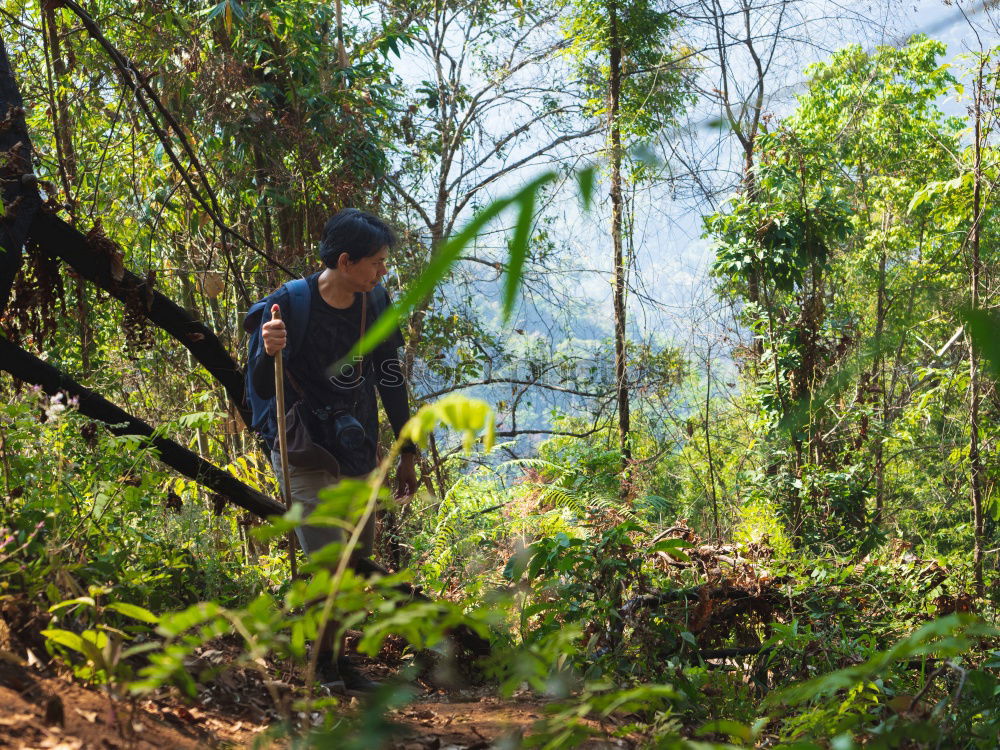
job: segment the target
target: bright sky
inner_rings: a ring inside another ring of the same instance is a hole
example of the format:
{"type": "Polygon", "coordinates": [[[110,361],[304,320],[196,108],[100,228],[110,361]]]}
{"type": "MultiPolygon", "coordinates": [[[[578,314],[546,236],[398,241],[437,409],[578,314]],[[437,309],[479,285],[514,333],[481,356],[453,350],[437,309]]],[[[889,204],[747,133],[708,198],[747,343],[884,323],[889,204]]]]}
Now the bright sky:
{"type": "MultiPolygon", "coordinates": [[[[636,198],[636,291],[650,297],[639,304],[634,295],[630,309],[634,335],[646,335],[655,331],[668,331],[697,350],[704,344],[704,337],[715,330],[716,319],[704,320],[717,305],[712,298],[707,273],[712,257],[705,241],[701,239],[701,215],[708,210],[705,201],[672,199],[668,189],[653,189],[636,198]]],[[[769,102],[768,110],[779,116],[794,107],[793,93],[800,88],[803,69],[812,62],[825,58],[831,50],[857,41],[869,49],[879,43],[900,43],[914,33],[923,32],[948,44],[948,61],[961,64],[956,58],[978,48],[978,43],[959,7],[934,0],[899,3],[855,3],[848,7],[886,22],[887,34],[871,38],[878,24],[846,23],[828,28],[833,32],[819,47],[796,46],[800,57],[787,65],[781,78],[771,84],[780,93],[769,102]]],[[[607,269],[604,273],[583,275],[579,289],[597,306],[608,311],[605,329],[610,332],[609,244],[592,242],[600,226],[591,226],[585,234],[589,238],[579,244],[582,251],[590,247],[591,267],[607,269]]],[[[987,47],[1000,41],[985,13],[972,11],[981,7],[978,3],[965,10],[987,47]]],[[[819,2],[816,17],[839,12],[843,7],[834,2],[819,2]]],[[[713,142],[719,133],[704,126],[698,140],[713,142]]],[[[962,106],[952,99],[942,106],[958,114],[962,106]]],[[[605,218],[591,216],[600,224],[605,218]]]]}

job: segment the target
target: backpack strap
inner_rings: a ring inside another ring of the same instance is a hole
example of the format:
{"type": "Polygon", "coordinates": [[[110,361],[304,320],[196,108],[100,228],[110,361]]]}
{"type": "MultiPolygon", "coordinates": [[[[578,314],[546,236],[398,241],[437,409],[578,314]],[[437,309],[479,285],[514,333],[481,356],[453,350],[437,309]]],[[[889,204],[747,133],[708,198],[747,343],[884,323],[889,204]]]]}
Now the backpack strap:
{"type": "MultiPolygon", "coordinates": [[[[367,315],[367,306],[369,294],[363,292],[361,302],[360,326],[359,333],[359,341],[364,338],[366,329],[367,315]]],[[[365,361],[364,354],[360,359],[360,363],[356,373],[355,386],[360,386],[365,361]]]]}
{"type": "Polygon", "coordinates": [[[296,279],[284,284],[289,296],[289,306],[290,320],[285,320],[289,330],[289,339],[288,356],[292,356],[295,352],[299,351],[304,339],[310,315],[311,293],[307,279],[296,279]]]}
{"type": "Polygon", "coordinates": [[[370,293],[372,307],[373,319],[377,319],[388,306],[389,302],[387,291],[382,283],[378,283],[370,293]]]}
{"type": "Polygon", "coordinates": [[[311,296],[308,279],[296,279],[287,283],[265,298],[254,303],[248,310],[243,322],[244,331],[252,334],[264,323],[271,319],[271,306],[277,303],[282,305],[284,318],[289,325],[290,331],[289,349],[293,350],[301,345],[309,319],[311,296]],[[284,295],[288,297],[287,307],[281,302],[284,295]]]}
{"type": "Polygon", "coordinates": [[[267,299],[255,302],[248,310],[244,317],[243,324],[244,331],[252,335],[261,325],[264,311],[267,307],[267,299]]]}

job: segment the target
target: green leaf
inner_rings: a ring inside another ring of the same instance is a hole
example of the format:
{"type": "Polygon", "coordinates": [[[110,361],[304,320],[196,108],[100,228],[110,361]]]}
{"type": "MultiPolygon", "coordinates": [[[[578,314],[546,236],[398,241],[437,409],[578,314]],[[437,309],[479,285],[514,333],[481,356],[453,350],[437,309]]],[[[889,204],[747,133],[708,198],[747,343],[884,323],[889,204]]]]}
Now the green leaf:
{"type": "Polygon", "coordinates": [[[227,0],[221,0],[223,1],[205,11],[206,19],[210,21],[225,11],[228,4],[227,0]]]}
{"type": "Polygon", "coordinates": [[[95,601],[92,597],[86,596],[82,596],[71,599],[62,601],[50,607],[49,612],[54,612],[67,607],[82,605],[93,607],[95,606],[95,601]]]}
{"type": "Polygon", "coordinates": [[[337,483],[318,492],[319,502],[309,517],[309,525],[349,528],[359,519],[366,509],[372,489],[367,482],[359,479],[345,478],[337,483]]]}
{"type": "Polygon", "coordinates": [[[926,185],[914,193],[907,208],[907,213],[911,214],[922,205],[930,198],[933,191],[933,185],[926,185]]]}
{"type": "Polygon", "coordinates": [[[495,422],[493,410],[486,402],[456,394],[451,394],[437,401],[422,407],[404,426],[400,432],[399,440],[408,440],[421,446],[425,445],[429,435],[440,424],[463,433],[463,446],[466,452],[471,451],[472,445],[477,435],[484,433],[484,448],[488,451],[492,448],[495,434],[495,422]]]}
{"type": "Polygon", "coordinates": [[[596,170],[592,167],[588,167],[578,172],[577,177],[578,187],[584,209],[589,210],[591,205],[595,189],[596,179],[596,170]]]}
{"type": "Polygon", "coordinates": [[[625,690],[613,692],[607,696],[607,703],[602,707],[601,712],[604,716],[608,716],[617,711],[621,711],[630,713],[645,710],[652,710],[662,707],[665,702],[676,700],[679,696],[678,691],[670,684],[648,684],[625,690]]]}
{"type": "Polygon", "coordinates": [[[213,602],[200,602],[180,612],[164,616],[161,620],[157,631],[162,635],[169,637],[174,637],[189,629],[199,625],[220,615],[224,610],[218,605],[213,602]]]}
{"type": "Polygon", "coordinates": [[[49,629],[41,631],[47,640],[79,653],[87,659],[98,669],[105,669],[105,661],[100,650],[108,643],[106,634],[92,630],[87,630],[81,635],[63,629],[49,629]]]}
{"type": "Polygon", "coordinates": [[[107,604],[105,608],[112,610],[131,618],[143,622],[151,624],[158,624],[161,618],[144,608],[133,604],[122,602],[113,602],[107,604]]]}
{"type": "Polygon", "coordinates": [[[85,655],[88,653],[83,640],[78,634],[62,629],[47,629],[40,632],[47,640],[85,655]]]}
{"type": "Polygon", "coordinates": [[[986,362],[993,377],[1000,380],[1000,314],[994,310],[975,309],[977,310],[966,310],[962,316],[970,336],[977,350],[986,362]]]}
{"type": "Polygon", "coordinates": [[[522,193],[517,200],[518,212],[514,233],[509,244],[510,258],[506,269],[502,299],[502,318],[504,322],[508,321],[511,315],[523,274],[523,270],[527,256],[530,241],[531,227],[534,220],[534,215],[538,187],[537,183],[535,189],[522,193]]]}
{"type": "Polygon", "coordinates": [[[209,411],[202,411],[181,415],[177,420],[177,424],[181,427],[188,429],[211,429],[217,415],[213,412],[209,411]]]}
{"type": "Polygon", "coordinates": [[[305,634],[303,622],[298,620],[293,623],[292,628],[290,645],[290,649],[293,655],[300,658],[305,655],[305,634]]]}
{"type": "Polygon", "coordinates": [[[696,733],[699,736],[704,736],[708,734],[725,734],[735,740],[739,740],[743,742],[750,742],[753,738],[753,734],[750,728],[736,721],[725,719],[718,719],[707,723],[698,729],[696,733]]]}
{"type": "Polygon", "coordinates": [[[281,516],[274,516],[268,517],[268,524],[251,529],[251,533],[257,540],[267,541],[281,537],[301,526],[304,520],[304,506],[300,503],[295,503],[281,516]]]}
{"type": "Polygon", "coordinates": [[[674,559],[685,562],[690,560],[689,556],[679,550],[686,548],[692,548],[696,546],[692,543],[682,539],[666,539],[658,542],[650,547],[648,551],[651,555],[661,551],[664,552],[674,559]]]}

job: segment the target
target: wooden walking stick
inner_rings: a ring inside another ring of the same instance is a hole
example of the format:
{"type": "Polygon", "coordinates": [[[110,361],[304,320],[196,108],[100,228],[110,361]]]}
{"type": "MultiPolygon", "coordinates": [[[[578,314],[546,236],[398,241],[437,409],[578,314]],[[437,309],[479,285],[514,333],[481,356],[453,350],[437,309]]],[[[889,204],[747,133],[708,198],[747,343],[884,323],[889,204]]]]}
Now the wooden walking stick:
{"type": "MultiPolygon", "coordinates": [[[[291,509],[292,503],[288,457],[284,381],[283,353],[279,351],[275,357],[275,383],[277,428],[281,469],[283,498],[287,509],[291,509]]],[[[296,544],[295,531],[289,531],[288,536],[288,543],[290,567],[292,578],[297,577],[296,544]]],[[[271,310],[272,320],[281,320],[280,308],[276,303],[271,310]]]]}

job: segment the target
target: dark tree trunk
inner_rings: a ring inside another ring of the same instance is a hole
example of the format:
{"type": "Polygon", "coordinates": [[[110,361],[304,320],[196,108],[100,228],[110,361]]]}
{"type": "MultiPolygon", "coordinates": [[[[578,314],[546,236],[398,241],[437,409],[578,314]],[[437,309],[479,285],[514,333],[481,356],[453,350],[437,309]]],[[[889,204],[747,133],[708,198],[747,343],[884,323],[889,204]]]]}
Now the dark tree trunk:
{"type": "Polygon", "coordinates": [[[621,91],[622,49],[616,3],[612,0],[608,5],[610,40],[609,62],[610,70],[609,90],[610,166],[611,231],[613,248],[613,296],[616,388],[619,423],[619,439],[623,476],[623,490],[628,491],[630,466],[631,462],[629,389],[627,373],[625,282],[627,267],[624,257],[622,236],[623,206],[621,169],[623,156],[619,116],[621,91]]]}
{"type": "MultiPolygon", "coordinates": [[[[978,354],[970,339],[969,355],[970,427],[969,451],[970,473],[970,490],[972,506],[974,546],[973,551],[973,573],[977,595],[981,597],[985,594],[983,572],[984,541],[985,531],[983,504],[984,500],[985,468],[981,457],[980,424],[980,410],[982,391],[978,354]]],[[[985,60],[980,59],[975,91],[974,118],[973,208],[970,241],[970,307],[974,310],[980,308],[982,267],[981,254],[982,184],[982,109],[985,60]]]]}
{"type": "Polygon", "coordinates": [[[8,306],[13,283],[22,263],[22,251],[29,227],[40,205],[40,198],[35,185],[31,162],[31,146],[24,118],[23,101],[16,83],[4,43],[0,38],[0,196],[3,202],[2,218],[0,218],[0,316],[8,306]]]}
{"type": "Polygon", "coordinates": [[[875,360],[875,371],[876,385],[879,395],[880,431],[875,444],[875,459],[876,491],[874,516],[871,520],[871,526],[875,529],[880,528],[884,512],[885,500],[885,472],[884,441],[889,421],[888,404],[888,394],[886,390],[886,364],[884,336],[885,321],[887,312],[886,275],[887,254],[884,246],[879,258],[875,340],[876,351],[875,360]]]}
{"type": "MultiPolygon", "coordinates": [[[[0,337],[0,359],[4,369],[20,380],[37,385],[50,395],[62,392],[78,399],[78,408],[80,413],[105,423],[110,431],[119,435],[137,435],[147,437],[163,463],[220,495],[224,500],[237,505],[262,518],[283,514],[286,509],[283,505],[247,486],[231,475],[171,440],[154,434],[154,429],[147,423],[134,417],[78,383],[54,367],[32,355],[6,339],[0,337]]],[[[459,625],[449,633],[456,642],[478,658],[490,654],[490,643],[465,625],[459,625]]],[[[351,564],[362,575],[388,575],[388,571],[370,559],[362,558],[351,564]]],[[[405,595],[424,601],[432,601],[418,589],[405,582],[394,587],[405,595]]]]}

